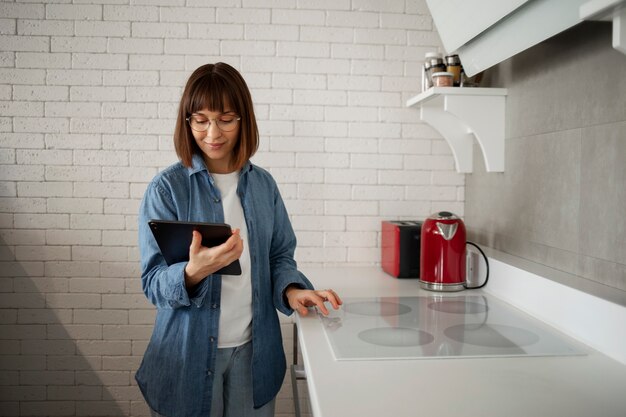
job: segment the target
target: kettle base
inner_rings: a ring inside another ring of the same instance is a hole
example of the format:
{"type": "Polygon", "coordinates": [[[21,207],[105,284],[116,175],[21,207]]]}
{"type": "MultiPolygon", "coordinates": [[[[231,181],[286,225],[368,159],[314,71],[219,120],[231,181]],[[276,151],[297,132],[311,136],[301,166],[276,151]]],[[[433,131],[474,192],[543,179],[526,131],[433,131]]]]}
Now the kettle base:
{"type": "Polygon", "coordinates": [[[447,284],[435,283],[420,280],[420,288],[430,291],[451,292],[460,291],[465,289],[464,283],[447,284]]]}

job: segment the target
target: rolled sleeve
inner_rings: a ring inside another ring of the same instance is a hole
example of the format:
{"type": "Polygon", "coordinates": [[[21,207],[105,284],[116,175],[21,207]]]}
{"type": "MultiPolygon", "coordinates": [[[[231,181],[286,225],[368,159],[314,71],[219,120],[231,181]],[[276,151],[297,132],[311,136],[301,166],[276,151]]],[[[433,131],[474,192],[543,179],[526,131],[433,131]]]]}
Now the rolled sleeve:
{"type": "Polygon", "coordinates": [[[293,279],[293,277],[281,283],[276,285],[276,287],[278,290],[274,295],[274,303],[277,310],[284,314],[288,316],[292,314],[294,310],[290,307],[287,301],[285,294],[286,289],[291,285],[295,285],[297,287],[301,289],[314,289],[310,282],[302,273],[298,272],[299,277],[298,275],[297,279],[293,279]]]}
{"type": "Polygon", "coordinates": [[[185,269],[187,262],[178,263],[168,266],[162,255],[148,223],[151,219],[168,220],[177,220],[177,214],[174,203],[161,186],[153,182],[148,186],[140,207],[139,218],[139,242],[141,262],[141,270],[142,288],[147,298],[156,306],[160,308],[175,308],[188,306],[192,304],[201,305],[205,292],[201,288],[194,291],[194,297],[190,297],[185,284],[185,269]]]}

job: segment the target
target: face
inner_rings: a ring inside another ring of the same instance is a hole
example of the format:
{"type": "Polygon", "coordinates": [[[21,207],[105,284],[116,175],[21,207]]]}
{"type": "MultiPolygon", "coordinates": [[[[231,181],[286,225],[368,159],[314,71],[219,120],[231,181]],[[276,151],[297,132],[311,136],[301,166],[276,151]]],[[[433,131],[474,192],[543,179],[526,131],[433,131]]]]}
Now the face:
{"type": "Polygon", "coordinates": [[[240,123],[236,120],[239,116],[227,107],[225,112],[217,112],[206,109],[193,113],[189,119],[197,126],[209,127],[206,131],[191,130],[197,145],[201,150],[203,154],[205,162],[210,172],[221,174],[229,173],[233,171],[230,165],[233,154],[234,147],[239,139],[240,127],[240,123]],[[220,130],[219,124],[225,129],[230,131],[220,130]]]}

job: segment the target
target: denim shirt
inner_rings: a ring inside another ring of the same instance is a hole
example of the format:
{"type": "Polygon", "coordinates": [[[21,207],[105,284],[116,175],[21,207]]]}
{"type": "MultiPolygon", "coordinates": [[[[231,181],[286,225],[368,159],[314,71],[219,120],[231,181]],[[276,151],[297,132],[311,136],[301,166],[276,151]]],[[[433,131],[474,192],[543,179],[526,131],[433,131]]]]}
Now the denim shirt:
{"type": "MultiPolygon", "coordinates": [[[[216,355],[220,309],[221,275],[209,275],[192,289],[186,289],[184,277],[185,261],[168,267],[148,226],[148,220],[155,219],[212,222],[224,222],[224,216],[220,193],[203,160],[199,155],[194,155],[191,169],[179,162],[159,173],[148,186],[140,207],[139,220],[139,238],[142,287],[146,297],[158,308],[152,336],[136,376],[138,384],[149,406],[160,414],[170,417],[208,416],[211,408],[211,396],[216,355]]],[[[302,288],[313,288],[308,279],[298,271],[294,257],[296,239],[276,183],[268,172],[248,162],[241,171],[237,190],[244,212],[248,233],[248,242],[251,258],[253,320],[252,325],[253,356],[252,361],[253,397],[255,408],[260,407],[273,399],[281,387],[285,374],[286,364],[277,310],[287,315],[293,313],[282,295],[288,285],[294,284],[302,288]]]]}

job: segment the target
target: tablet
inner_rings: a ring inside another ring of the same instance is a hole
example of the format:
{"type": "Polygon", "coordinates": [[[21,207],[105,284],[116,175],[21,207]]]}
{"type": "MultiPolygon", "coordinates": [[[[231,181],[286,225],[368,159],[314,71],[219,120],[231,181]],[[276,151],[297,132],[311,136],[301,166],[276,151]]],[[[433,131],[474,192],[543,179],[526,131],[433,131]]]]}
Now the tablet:
{"type": "MultiPolygon", "coordinates": [[[[232,234],[232,230],[230,225],[222,223],[210,223],[158,220],[153,219],[148,221],[149,226],[153,234],[161,252],[167,264],[170,265],[189,260],[189,250],[192,240],[192,234],[193,230],[198,230],[202,236],[202,246],[211,247],[219,245],[225,242],[232,234]]],[[[238,259],[227,266],[215,272],[215,274],[234,275],[241,275],[241,267],[238,259]]]]}

